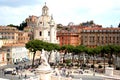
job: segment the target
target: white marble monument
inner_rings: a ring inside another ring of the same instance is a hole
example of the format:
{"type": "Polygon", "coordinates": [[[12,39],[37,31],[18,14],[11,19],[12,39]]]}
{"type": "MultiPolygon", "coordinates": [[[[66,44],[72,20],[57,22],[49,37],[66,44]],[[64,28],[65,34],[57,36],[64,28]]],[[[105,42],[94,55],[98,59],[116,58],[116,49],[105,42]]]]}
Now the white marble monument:
{"type": "Polygon", "coordinates": [[[50,66],[47,61],[47,58],[46,58],[44,49],[42,49],[41,58],[41,64],[36,70],[36,72],[39,76],[40,74],[40,80],[51,80],[51,76],[52,70],[50,66]]]}

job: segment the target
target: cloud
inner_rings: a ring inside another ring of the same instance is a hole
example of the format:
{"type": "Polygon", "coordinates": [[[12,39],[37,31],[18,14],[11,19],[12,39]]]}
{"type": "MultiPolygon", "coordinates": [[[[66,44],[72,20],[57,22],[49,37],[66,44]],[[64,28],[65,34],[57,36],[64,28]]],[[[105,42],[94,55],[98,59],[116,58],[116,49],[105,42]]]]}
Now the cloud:
{"type": "Polygon", "coordinates": [[[23,0],[25,1],[21,0],[0,0],[0,6],[4,6],[13,7],[17,7],[24,6],[29,5],[27,6],[32,5],[30,6],[34,5],[41,4],[43,0],[39,1],[41,0],[23,0]]]}
{"type": "MultiPolygon", "coordinates": [[[[52,0],[47,0],[48,5],[56,18],[59,19],[57,18],[61,19],[60,21],[66,24],[67,21],[68,24],[68,22],[73,21],[78,23],[80,21],[89,20],[93,19],[94,20],[99,19],[97,18],[102,16],[103,15],[106,15],[106,17],[108,13],[109,15],[112,11],[112,8],[117,5],[113,5],[116,3],[112,3],[116,0],[88,0],[90,1],[86,0],[73,0],[75,1],[71,0],[61,0],[57,1],[59,0],[56,1],[54,0],[55,4],[53,4],[53,0],[51,1],[52,0]],[[64,20],[66,19],[66,21],[64,20]]],[[[102,21],[105,19],[102,17],[104,19],[102,21]]]]}
{"type": "Polygon", "coordinates": [[[0,17],[0,21],[2,21],[2,23],[0,25],[4,25],[13,24],[18,25],[23,21],[30,15],[37,15],[37,12],[39,16],[40,15],[38,9],[39,11],[39,7],[41,6],[37,5],[35,6],[30,7],[32,6],[23,6],[15,8],[11,7],[0,7],[0,12],[1,10],[0,17]]]}
{"type": "Polygon", "coordinates": [[[41,15],[41,11],[44,4],[44,2],[46,2],[49,9],[50,16],[52,13],[54,18],[54,19],[56,23],[60,23],[66,25],[70,22],[74,22],[76,24],[80,24],[78,23],[85,22],[90,20],[94,20],[96,22],[94,23],[100,24],[107,27],[110,25],[117,26],[119,24],[120,12],[120,0],[24,0],[26,1],[18,0],[0,0],[0,12],[1,10],[0,17],[0,24],[6,24],[10,23],[17,24],[21,24],[19,23],[23,21],[30,15],[34,15],[39,16],[41,15]],[[16,4],[13,4],[14,3],[16,4]]]}

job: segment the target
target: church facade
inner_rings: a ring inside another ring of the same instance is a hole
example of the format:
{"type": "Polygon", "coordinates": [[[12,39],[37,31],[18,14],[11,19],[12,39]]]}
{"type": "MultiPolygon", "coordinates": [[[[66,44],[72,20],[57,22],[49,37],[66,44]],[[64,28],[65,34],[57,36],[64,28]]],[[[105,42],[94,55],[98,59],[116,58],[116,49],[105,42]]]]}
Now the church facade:
{"type": "Polygon", "coordinates": [[[53,19],[53,16],[49,16],[48,12],[49,8],[45,5],[47,4],[45,4],[42,9],[42,15],[39,17],[38,18],[36,27],[34,29],[34,39],[37,39],[42,40],[46,42],[54,43],[58,43],[58,39],[57,41],[56,37],[57,39],[56,34],[56,25],[53,19]]]}
{"type": "MultiPolygon", "coordinates": [[[[34,39],[37,39],[42,40],[46,42],[53,43],[57,43],[58,45],[59,41],[58,39],[57,41],[56,33],[57,35],[56,25],[52,15],[50,16],[48,12],[49,10],[50,9],[46,6],[46,2],[42,9],[42,13],[40,17],[35,17],[34,15],[35,18],[33,19],[35,19],[33,23],[35,25],[33,26],[30,24],[27,25],[30,26],[31,26],[33,30],[32,30],[34,35],[33,36],[34,39]]],[[[31,20],[27,20],[27,24],[28,22],[29,21],[31,20]]]]}

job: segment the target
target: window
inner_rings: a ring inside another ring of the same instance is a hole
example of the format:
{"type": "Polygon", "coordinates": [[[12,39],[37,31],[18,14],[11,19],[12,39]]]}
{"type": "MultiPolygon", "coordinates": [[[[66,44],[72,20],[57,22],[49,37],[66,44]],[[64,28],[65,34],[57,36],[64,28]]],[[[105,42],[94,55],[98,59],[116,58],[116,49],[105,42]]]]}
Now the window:
{"type": "Polygon", "coordinates": [[[12,36],[12,39],[14,39],[14,36],[12,36]]]}
{"type": "Polygon", "coordinates": [[[48,36],[50,36],[50,31],[48,31],[48,36]]]}
{"type": "Polygon", "coordinates": [[[42,36],[42,32],[40,30],[39,35],[42,36]]]}

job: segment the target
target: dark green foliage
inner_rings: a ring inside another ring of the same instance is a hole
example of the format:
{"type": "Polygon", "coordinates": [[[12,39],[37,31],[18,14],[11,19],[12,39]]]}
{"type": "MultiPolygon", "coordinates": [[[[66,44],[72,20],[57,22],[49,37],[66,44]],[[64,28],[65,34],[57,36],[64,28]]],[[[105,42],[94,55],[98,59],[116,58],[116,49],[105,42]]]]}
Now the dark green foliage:
{"type": "Polygon", "coordinates": [[[23,21],[18,28],[19,30],[23,30],[27,25],[27,23],[23,21]]]}
{"type": "Polygon", "coordinates": [[[14,27],[18,29],[19,26],[11,24],[10,24],[6,26],[13,27],[14,27]]]}
{"type": "Polygon", "coordinates": [[[42,51],[40,50],[44,49],[48,51],[57,50],[59,50],[59,45],[51,43],[44,42],[40,40],[32,40],[27,43],[26,44],[25,48],[26,46],[27,50],[28,48],[30,52],[33,52],[34,56],[33,54],[33,59],[32,66],[34,66],[34,59],[36,51],[42,51]]]}
{"type": "Polygon", "coordinates": [[[95,24],[93,20],[85,22],[84,22],[79,25],[83,26],[90,26],[94,24],[95,24]]]}
{"type": "Polygon", "coordinates": [[[59,66],[64,66],[64,64],[63,63],[59,63],[59,66]]]}
{"type": "Polygon", "coordinates": [[[116,67],[116,70],[120,70],[120,67],[116,67]]]}
{"type": "Polygon", "coordinates": [[[108,64],[112,65],[110,64],[112,64],[114,63],[110,60],[109,59],[108,64]]]}
{"type": "Polygon", "coordinates": [[[93,65],[91,65],[91,68],[95,68],[95,66],[93,65]]]}
{"type": "Polygon", "coordinates": [[[66,65],[70,65],[71,61],[70,59],[66,60],[65,61],[66,65]]]}
{"type": "Polygon", "coordinates": [[[119,22],[118,28],[120,28],[120,24],[119,22]]]}
{"type": "Polygon", "coordinates": [[[15,27],[19,30],[23,30],[27,25],[27,23],[23,21],[20,25],[20,26],[15,25],[11,24],[10,24],[6,26],[15,27]]]}
{"type": "Polygon", "coordinates": [[[82,64],[82,67],[86,67],[86,64],[82,64]]]}
{"type": "Polygon", "coordinates": [[[99,65],[98,68],[102,68],[102,65],[99,65]]]}

